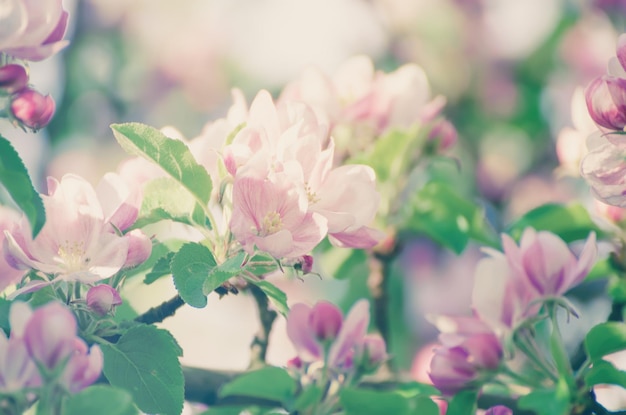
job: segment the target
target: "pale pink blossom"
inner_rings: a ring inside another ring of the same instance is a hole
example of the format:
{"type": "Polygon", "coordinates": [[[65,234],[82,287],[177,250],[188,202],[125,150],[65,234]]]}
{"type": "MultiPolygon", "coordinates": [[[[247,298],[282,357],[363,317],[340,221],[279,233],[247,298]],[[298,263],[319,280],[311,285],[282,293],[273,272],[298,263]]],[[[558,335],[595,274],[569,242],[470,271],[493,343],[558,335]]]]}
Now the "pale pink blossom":
{"type": "Polygon", "coordinates": [[[441,344],[435,351],[431,361],[429,376],[434,385],[445,395],[452,395],[466,388],[474,386],[499,366],[503,355],[503,350],[501,342],[491,328],[477,317],[441,317],[436,318],[433,322],[441,331],[439,338],[441,344]]]}
{"type": "Polygon", "coordinates": [[[287,334],[294,345],[300,359],[304,362],[325,361],[330,368],[339,369],[351,369],[352,359],[356,347],[362,343],[368,327],[370,317],[368,300],[361,300],[354,304],[344,320],[337,307],[329,303],[318,303],[313,307],[300,303],[293,305],[287,318],[287,334]]]}
{"type": "Polygon", "coordinates": [[[71,393],[76,393],[94,383],[99,377],[102,371],[104,360],[102,352],[98,345],[94,345],[88,348],[85,342],[77,336],[74,340],[74,347],[70,354],[60,380],[71,393]]]}
{"type": "Polygon", "coordinates": [[[389,357],[387,353],[385,340],[378,334],[367,334],[356,348],[356,359],[366,370],[378,367],[381,364],[389,357]]]}
{"type": "Polygon", "coordinates": [[[62,40],[67,27],[68,13],[64,9],[61,0],[41,0],[37,1],[27,0],[11,0],[3,4],[3,12],[0,16],[0,52],[8,54],[17,58],[34,61],[38,61],[51,56],[66,46],[68,42],[62,40]]]}
{"type": "MultiPolygon", "coordinates": [[[[20,219],[18,212],[6,206],[0,206],[0,246],[6,249],[5,235],[4,231],[12,232],[17,226],[20,219]]],[[[16,283],[20,281],[24,274],[24,270],[20,270],[16,269],[9,264],[3,255],[0,255],[0,293],[8,286],[16,283]]]]}
{"type": "Polygon", "coordinates": [[[114,226],[118,231],[123,231],[130,227],[136,220],[142,203],[143,195],[141,186],[132,183],[124,179],[119,173],[108,172],[103,177],[95,188],[96,193],[103,210],[104,220],[114,226]]]}
{"type": "Polygon", "coordinates": [[[134,229],[123,236],[128,242],[128,249],[126,259],[123,268],[131,268],[143,263],[150,257],[152,250],[152,239],[139,229],[134,229]]]}
{"type": "Polygon", "coordinates": [[[586,102],[590,116],[599,126],[609,130],[623,131],[626,124],[626,79],[605,75],[592,81],[585,91],[586,102]]]}
{"type": "Polygon", "coordinates": [[[595,139],[591,139],[588,144],[590,152],[583,159],[581,163],[581,174],[587,181],[590,186],[593,193],[596,198],[608,204],[622,207],[626,207],[626,148],[614,144],[608,140],[604,140],[600,137],[595,137],[595,139]]]}
{"type": "MultiPolygon", "coordinates": [[[[110,231],[109,225],[105,220],[102,207],[92,186],[78,175],[66,175],[59,181],[50,177],[48,181],[48,195],[42,195],[48,220],[34,241],[31,236],[30,226],[25,217],[14,231],[5,231],[7,243],[5,258],[13,266],[20,269],[34,269],[53,276],[53,281],[58,280],[92,282],[110,277],[119,271],[125,263],[128,251],[128,240],[110,231]]],[[[32,287],[25,287],[26,290],[41,288],[51,282],[33,282],[32,287]]]]}
{"type": "Polygon", "coordinates": [[[112,311],[117,306],[122,305],[122,300],[118,292],[112,286],[105,284],[100,284],[90,288],[87,293],[85,300],[88,307],[99,315],[103,316],[112,311]]]}
{"type": "Polygon", "coordinates": [[[266,252],[277,258],[294,258],[308,253],[323,239],[327,231],[326,219],[317,213],[308,212],[306,195],[293,186],[284,175],[278,174],[271,179],[262,175],[249,175],[236,178],[233,187],[233,209],[230,228],[234,236],[248,252],[252,253],[256,249],[266,252]]]}
{"type": "Polygon", "coordinates": [[[509,408],[505,406],[501,405],[497,405],[497,406],[490,407],[485,413],[485,415],[513,415],[513,411],[509,408]]]}
{"type": "Polygon", "coordinates": [[[9,314],[9,319],[11,327],[11,335],[7,338],[3,330],[0,330],[0,393],[9,393],[19,391],[25,387],[30,387],[35,386],[41,381],[35,364],[28,352],[23,336],[24,326],[32,313],[29,307],[26,303],[16,302],[12,304],[9,314]]]}

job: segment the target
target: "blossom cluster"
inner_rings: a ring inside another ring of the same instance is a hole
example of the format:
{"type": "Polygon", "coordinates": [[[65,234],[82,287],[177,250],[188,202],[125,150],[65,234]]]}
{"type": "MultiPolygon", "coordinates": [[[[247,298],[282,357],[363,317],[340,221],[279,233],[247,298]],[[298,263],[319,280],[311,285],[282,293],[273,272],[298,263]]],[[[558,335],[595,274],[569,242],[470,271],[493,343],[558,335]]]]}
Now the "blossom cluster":
{"type": "Polygon", "coordinates": [[[13,62],[26,61],[39,61],[52,56],[67,45],[69,41],[63,40],[68,21],[68,13],[63,7],[61,0],[50,0],[42,4],[20,0],[3,5],[3,12],[0,18],[0,25],[3,29],[0,33],[0,98],[6,97],[5,102],[7,113],[11,114],[13,121],[24,128],[35,130],[42,128],[50,121],[55,111],[55,103],[52,97],[43,95],[28,85],[29,76],[24,65],[13,62]]]}
{"type": "Polygon", "coordinates": [[[571,311],[569,304],[563,297],[566,292],[582,282],[596,261],[595,233],[589,236],[578,258],[573,254],[564,241],[553,233],[526,228],[518,245],[509,235],[502,235],[503,252],[488,249],[489,256],[480,261],[476,269],[473,296],[473,315],[469,317],[436,317],[434,322],[441,332],[440,345],[435,351],[431,364],[430,378],[438,389],[446,395],[452,395],[464,389],[478,388],[496,374],[505,360],[513,357],[509,346],[515,343],[528,358],[535,358],[536,350],[529,351],[522,342],[516,342],[516,337],[524,337],[527,341],[531,325],[538,319],[542,319],[545,308],[560,305],[571,311]]]}
{"type": "Polygon", "coordinates": [[[8,337],[0,329],[0,394],[21,396],[25,390],[37,391],[40,387],[50,389],[54,384],[70,393],[76,393],[95,382],[100,375],[103,365],[103,355],[98,345],[89,346],[77,335],[77,323],[73,313],[60,303],[52,302],[33,311],[26,303],[14,302],[11,307],[9,316],[11,331],[8,337]]]}

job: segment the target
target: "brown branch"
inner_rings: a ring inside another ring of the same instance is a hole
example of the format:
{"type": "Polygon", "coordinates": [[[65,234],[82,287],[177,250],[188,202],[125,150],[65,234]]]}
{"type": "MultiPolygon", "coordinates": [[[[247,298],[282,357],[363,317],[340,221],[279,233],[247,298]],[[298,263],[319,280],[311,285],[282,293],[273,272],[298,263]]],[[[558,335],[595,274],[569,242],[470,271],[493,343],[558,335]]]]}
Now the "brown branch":
{"type": "Polygon", "coordinates": [[[274,322],[277,316],[277,312],[269,308],[269,303],[267,295],[258,287],[254,284],[250,284],[249,287],[250,292],[255,300],[259,313],[260,327],[255,336],[251,344],[251,355],[250,368],[260,367],[264,365],[269,341],[269,336],[274,322]]]}
{"type": "Polygon", "coordinates": [[[166,318],[174,315],[177,310],[185,303],[179,295],[177,295],[169,300],[163,303],[158,306],[151,308],[147,311],[134,319],[135,322],[148,324],[152,324],[162,322],[166,318]]]}

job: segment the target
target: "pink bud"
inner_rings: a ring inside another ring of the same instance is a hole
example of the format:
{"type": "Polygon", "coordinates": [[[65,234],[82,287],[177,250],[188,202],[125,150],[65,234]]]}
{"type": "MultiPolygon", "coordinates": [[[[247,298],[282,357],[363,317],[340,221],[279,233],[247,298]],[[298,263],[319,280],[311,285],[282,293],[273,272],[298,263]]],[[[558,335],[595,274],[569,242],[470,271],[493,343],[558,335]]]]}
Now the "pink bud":
{"type": "Polygon", "coordinates": [[[76,337],[77,325],[76,320],[72,312],[59,303],[53,302],[39,308],[33,312],[24,330],[24,339],[28,351],[34,360],[38,361],[49,369],[53,369],[58,364],[65,360],[73,351],[75,347],[74,343],[76,337]]]}
{"type": "Polygon", "coordinates": [[[61,379],[71,393],[76,393],[95,382],[99,377],[103,367],[103,355],[101,350],[98,345],[93,345],[88,351],[87,346],[83,340],[79,338],[74,338],[74,349],[63,372],[61,379]]]}
{"type": "Polygon", "coordinates": [[[384,339],[380,335],[376,334],[367,334],[363,339],[363,344],[362,344],[364,356],[367,356],[368,362],[371,366],[377,366],[386,360],[388,356],[386,350],[386,345],[384,339]]]}
{"type": "Polygon", "coordinates": [[[456,128],[447,120],[441,119],[434,125],[429,133],[428,138],[431,141],[438,143],[437,149],[440,151],[446,150],[452,147],[457,141],[458,136],[456,128]]]}
{"type": "Polygon", "coordinates": [[[321,341],[334,340],[341,329],[343,318],[341,311],[332,303],[324,301],[319,301],[313,308],[309,317],[309,324],[316,338],[321,341]]]}
{"type": "Polygon", "coordinates": [[[299,370],[300,369],[303,367],[303,362],[300,358],[300,357],[297,356],[287,361],[287,367],[299,370]]]}
{"type": "Polygon", "coordinates": [[[304,275],[308,274],[312,272],[314,259],[313,260],[313,256],[309,255],[304,255],[298,259],[298,261],[294,267],[294,268],[299,269],[301,270],[304,275]]]}
{"type": "Polygon", "coordinates": [[[28,83],[28,76],[24,67],[16,64],[11,64],[0,67],[0,89],[4,89],[9,95],[20,91],[26,87],[28,83]]]}
{"type": "Polygon", "coordinates": [[[106,284],[100,284],[89,289],[86,296],[86,300],[87,306],[95,312],[103,316],[113,310],[115,306],[122,304],[122,300],[118,292],[110,286],[106,284]]]}
{"type": "Polygon", "coordinates": [[[36,130],[46,126],[49,122],[54,114],[55,110],[55,101],[48,95],[44,96],[32,89],[26,88],[17,94],[12,101],[11,106],[11,111],[14,117],[22,124],[26,127],[36,130]]]}
{"type": "Polygon", "coordinates": [[[592,81],[585,91],[585,97],[588,110],[591,117],[595,123],[602,127],[612,130],[622,131],[626,125],[626,79],[610,76],[603,76],[592,81]]]}
{"type": "Polygon", "coordinates": [[[129,241],[127,258],[123,268],[133,267],[145,262],[150,256],[152,249],[152,243],[151,239],[138,229],[131,231],[123,236],[129,241]]]}
{"type": "Polygon", "coordinates": [[[509,408],[505,406],[501,405],[497,405],[488,409],[485,413],[485,415],[512,415],[513,411],[509,408]]]}

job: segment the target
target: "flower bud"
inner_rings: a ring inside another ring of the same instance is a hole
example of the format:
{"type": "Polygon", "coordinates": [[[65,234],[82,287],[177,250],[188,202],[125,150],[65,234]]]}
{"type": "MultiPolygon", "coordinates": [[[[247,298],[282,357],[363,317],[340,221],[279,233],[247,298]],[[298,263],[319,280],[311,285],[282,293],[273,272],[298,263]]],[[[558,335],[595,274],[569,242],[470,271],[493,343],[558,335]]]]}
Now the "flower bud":
{"type": "Polygon", "coordinates": [[[594,122],[600,126],[610,130],[623,131],[626,124],[626,79],[610,76],[603,76],[594,80],[587,88],[585,92],[585,97],[588,110],[590,115],[594,122]]]}
{"type": "Polygon", "coordinates": [[[497,406],[490,407],[485,413],[485,415],[513,415],[513,411],[509,408],[505,406],[501,405],[497,405],[497,406]]]}
{"type": "Polygon", "coordinates": [[[362,348],[363,346],[363,356],[369,360],[365,363],[372,367],[376,367],[382,363],[386,360],[388,356],[386,350],[386,345],[384,339],[380,335],[376,334],[367,334],[363,339],[362,348]]]}
{"type": "Polygon", "coordinates": [[[18,93],[11,102],[11,111],[14,117],[24,126],[36,130],[46,126],[49,122],[54,114],[55,110],[55,101],[48,95],[44,96],[32,89],[26,88],[18,93]]]}
{"type": "Polygon", "coordinates": [[[32,358],[51,370],[54,369],[57,365],[65,360],[74,350],[77,327],[76,320],[72,312],[59,303],[53,302],[39,308],[33,312],[24,330],[24,339],[28,351],[32,358]]]}
{"type": "Polygon", "coordinates": [[[304,255],[299,258],[294,266],[295,270],[300,270],[305,275],[311,273],[313,268],[313,263],[314,261],[313,256],[309,255],[304,255]]]}
{"type": "Polygon", "coordinates": [[[13,94],[22,90],[28,85],[28,74],[23,66],[15,64],[11,64],[0,67],[0,89],[4,90],[9,94],[13,94]]]}
{"type": "Polygon", "coordinates": [[[152,240],[139,229],[136,229],[124,235],[124,237],[129,241],[127,258],[123,268],[133,267],[145,262],[150,256],[152,249],[152,240]]]}
{"type": "Polygon", "coordinates": [[[74,349],[60,379],[71,393],[76,393],[94,383],[101,374],[103,366],[103,355],[99,345],[93,345],[89,350],[83,340],[79,338],[74,338],[74,349]]]}
{"type": "Polygon", "coordinates": [[[115,306],[122,304],[122,300],[118,292],[110,286],[106,284],[100,284],[89,289],[86,296],[86,303],[89,308],[98,314],[102,316],[112,311],[115,306]]]}
{"type": "Polygon", "coordinates": [[[428,140],[437,143],[437,150],[444,151],[452,147],[457,141],[458,136],[456,128],[447,120],[441,119],[434,125],[430,131],[428,136],[428,140]]]}
{"type": "Polygon", "coordinates": [[[320,301],[312,309],[309,319],[309,323],[312,330],[317,339],[321,341],[334,340],[341,329],[343,318],[341,311],[332,303],[324,301],[320,301]]]}

